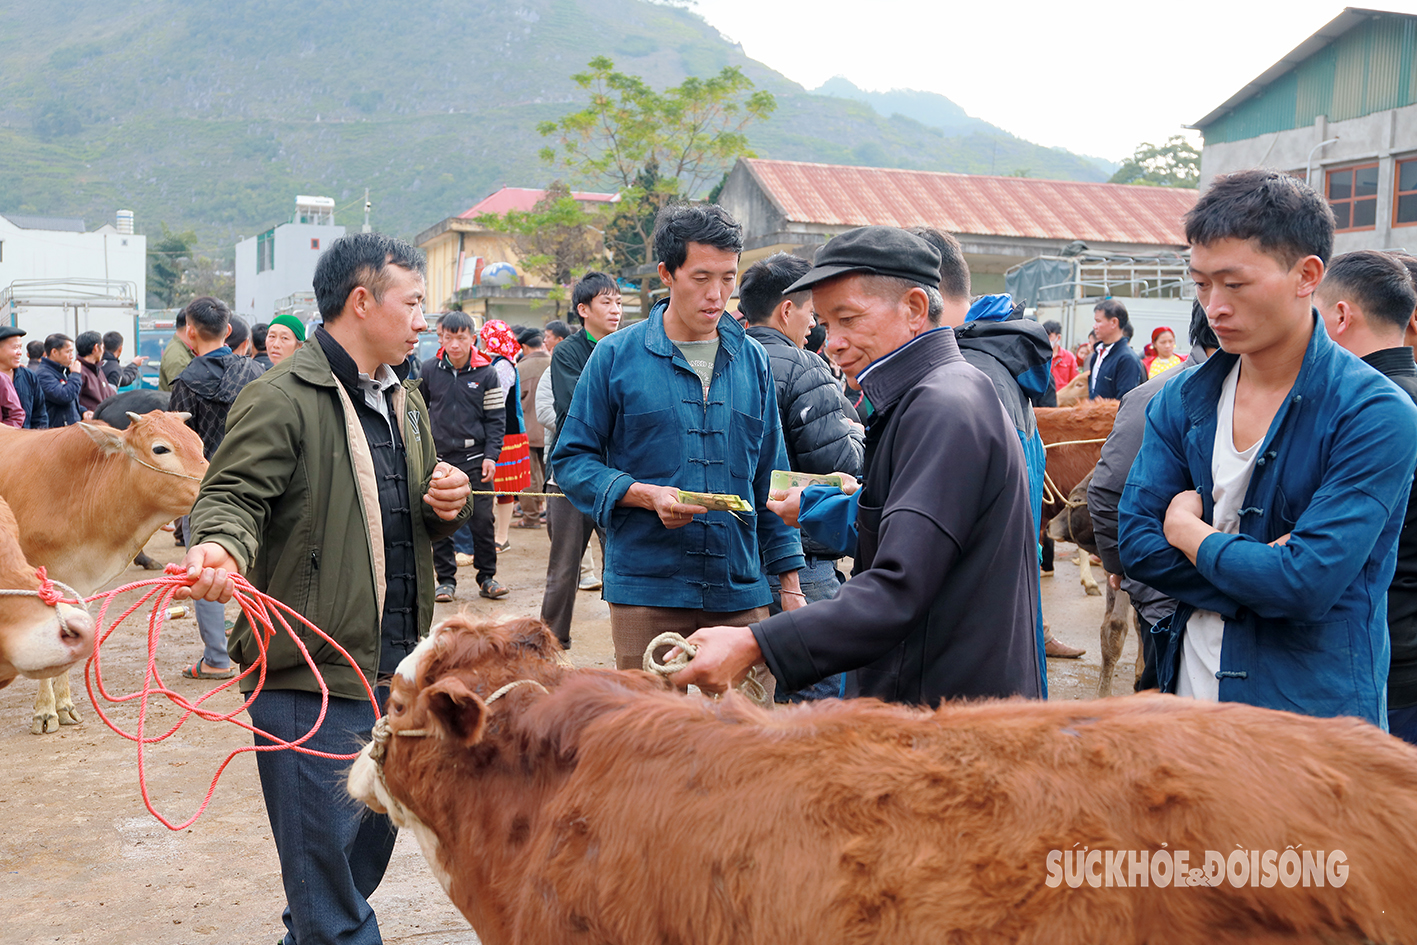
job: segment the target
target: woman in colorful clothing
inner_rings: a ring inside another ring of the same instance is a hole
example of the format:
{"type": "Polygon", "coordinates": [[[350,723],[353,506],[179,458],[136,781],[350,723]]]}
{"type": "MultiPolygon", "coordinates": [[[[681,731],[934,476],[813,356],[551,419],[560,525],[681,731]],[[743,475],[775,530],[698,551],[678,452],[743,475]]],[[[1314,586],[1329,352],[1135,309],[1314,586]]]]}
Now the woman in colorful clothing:
{"type": "Polygon", "coordinates": [[[1175,333],[1168,327],[1162,326],[1155,329],[1152,334],[1152,344],[1156,350],[1156,355],[1147,367],[1148,379],[1153,378],[1165,371],[1182,363],[1186,358],[1175,353],[1175,333]]]}
{"type": "Polygon", "coordinates": [[[499,383],[506,392],[506,427],[501,454],[496,463],[494,490],[499,493],[495,510],[495,540],[498,553],[505,552],[510,548],[509,533],[515,494],[529,489],[531,475],[530,452],[520,400],[520,392],[515,360],[520,352],[520,346],[507,322],[495,319],[486,322],[481,329],[480,338],[498,376],[499,383]]]}

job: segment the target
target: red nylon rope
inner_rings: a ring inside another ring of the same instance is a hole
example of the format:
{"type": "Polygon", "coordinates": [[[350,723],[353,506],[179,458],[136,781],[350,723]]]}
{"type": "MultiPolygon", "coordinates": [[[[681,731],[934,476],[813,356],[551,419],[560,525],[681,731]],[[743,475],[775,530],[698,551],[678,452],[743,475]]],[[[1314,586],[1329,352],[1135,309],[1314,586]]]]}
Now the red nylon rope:
{"type": "MultiPolygon", "coordinates": [[[[332,638],[287,605],[253,588],[243,577],[232,575],[237,588],[235,598],[254,629],[259,655],[256,661],[239,675],[191,701],[166,686],[157,668],[157,651],[167,613],[177,590],[193,583],[179,564],[168,564],[163,577],[137,581],[85,598],[84,602],[103,601],[94,625],[98,628],[93,654],[85,664],[85,685],[98,717],[115,733],[137,743],[139,784],[146,809],[169,830],[183,830],[195,823],[209,805],[221,775],[236,756],[248,752],[291,750],[333,760],[353,760],[359,753],[334,754],[303,747],[324,722],[330,693],[311,655],[285,616],[290,615],[335,649],[357,672],[378,718],[380,709],[369,683],[353,658],[332,638]],[[245,746],[229,753],[216,771],[198,810],[185,823],[173,824],[155,808],[149,794],[146,771],[146,746],[173,736],[192,715],[208,721],[230,722],[275,744],[245,746]],[[278,626],[292,638],[319,683],[322,698],[320,714],[309,732],[292,741],[281,740],[237,718],[259,694],[265,682],[268,646],[278,626]],[[117,696],[109,694],[102,679],[101,648],[121,623],[151,601],[147,634],[148,654],[143,687],[130,693],[117,696]],[[258,671],[256,686],[240,707],[227,714],[201,707],[211,696],[231,686],[258,671]],[[146,718],[153,695],[164,697],[183,711],[179,720],[166,732],[153,736],[146,735],[146,718]],[[137,733],[129,733],[113,722],[103,709],[94,691],[96,686],[105,701],[116,704],[139,701],[137,733]],[[146,588],[146,592],[109,624],[105,623],[110,606],[118,595],[146,588]]],[[[51,582],[41,574],[41,596],[56,597],[51,582]]],[[[65,603],[80,603],[66,598],[65,603]]]]}

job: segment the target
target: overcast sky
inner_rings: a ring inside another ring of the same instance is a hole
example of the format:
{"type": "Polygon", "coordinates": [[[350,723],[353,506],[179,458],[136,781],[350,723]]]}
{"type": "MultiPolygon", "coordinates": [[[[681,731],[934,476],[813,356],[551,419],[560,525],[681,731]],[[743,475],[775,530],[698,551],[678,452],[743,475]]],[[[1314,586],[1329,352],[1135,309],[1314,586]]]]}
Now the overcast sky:
{"type": "MultiPolygon", "coordinates": [[[[811,90],[838,73],[867,91],[911,88],[944,94],[971,114],[1037,143],[1117,160],[1130,155],[1140,141],[1158,142],[1198,120],[1344,10],[1342,4],[1312,0],[1192,0],[1183,4],[1093,0],[1087,3],[908,0],[817,0],[807,3],[766,0],[698,0],[692,7],[751,56],[811,90]]],[[[1369,8],[1417,13],[1417,0],[1379,0],[1369,8]]]]}

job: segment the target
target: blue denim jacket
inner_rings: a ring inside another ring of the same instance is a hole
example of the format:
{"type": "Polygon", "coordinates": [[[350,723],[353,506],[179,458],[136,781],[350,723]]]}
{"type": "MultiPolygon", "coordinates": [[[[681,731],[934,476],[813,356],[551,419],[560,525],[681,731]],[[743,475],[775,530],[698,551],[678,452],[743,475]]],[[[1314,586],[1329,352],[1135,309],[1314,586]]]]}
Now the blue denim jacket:
{"type": "Polygon", "coordinates": [[[1182,602],[1172,618],[1157,625],[1158,673],[1162,691],[1174,692],[1187,620],[1196,608],[1218,612],[1225,620],[1219,679],[1219,699],[1319,716],[1355,715],[1385,728],[1389,646],[1385,597],[1394,572],[1397,542],[1417,460],[1417,407],[1396,385],[1330,340],[1315,312],[1314,327],[1297,379],[1265,436],[1240,513],[1239,535],[1215,534],[1204,539],[1194,566],[1165,540],[1162,522],[1175,494],[1198,488],[1207,522],[1213,514],[1212,456],[1221,387],[1238,356],[1220,352],[1185,378],[1165,386],[1149,405],[1143,444],[1126,484],[1119,508],[1119,550],[1128,575],[1182,602]],[[1279,548],[1267,544],[1287,533],[1292,537],[1279,548]]]}
{"type": "Polygon", "coordinates": [[[771,470],[788,468],[768,355],[730,316],[719,319],[720,343],[706,404],[701,380],[664,332],[662,301],[646,320],[599,340],[580,378],[553,454],[557,482],[574,505],[607,529],[603,595],[609,603],[731,611],[768,605],[772,597],[765,575],[800,569],[804,564],[799,535],[766,508],[771,470]],[[753,505],[755,512],[708,512],[680,529],[666,529],[653,511],[615,505],[636,481],[692,491],[741,495],[753,505]]]}

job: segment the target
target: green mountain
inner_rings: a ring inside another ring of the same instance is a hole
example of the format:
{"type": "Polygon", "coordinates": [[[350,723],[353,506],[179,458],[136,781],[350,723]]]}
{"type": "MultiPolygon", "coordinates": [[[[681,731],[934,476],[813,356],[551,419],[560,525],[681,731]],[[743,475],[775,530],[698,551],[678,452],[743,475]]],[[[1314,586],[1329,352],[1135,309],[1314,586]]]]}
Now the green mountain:
{"type": "Polygon", "coordinates": [[[229,0],[221,4],[182,0],[70,0],[66,4],[13,0],[0,8],[0,212],[84,217],[93,227],[121,208],[134,209],[139,232],[194,228],[206,246],[229,254],[234,241],[290,217],[295,193],[332,195],[343,225],[361,223],[364,188],[370,187],[375,228],[407,237],[466,208],[500,185],[542,186],[557,174],[535,156],[544,142],[534,127],[580,106],[584,98],[568,77],[600,53],[660,88],[734,64],[778,98],[778,112],[749,132],[760,157],[1089,180],[1106,179],[1103,170],[1083,157],[1031,144],[996,130],[934,127],[902,114],[883,116],[866,102],[811,93],[751,59],[690,10],[636,0],[428,0],[416,5],[381,0],[229,0]]]}

